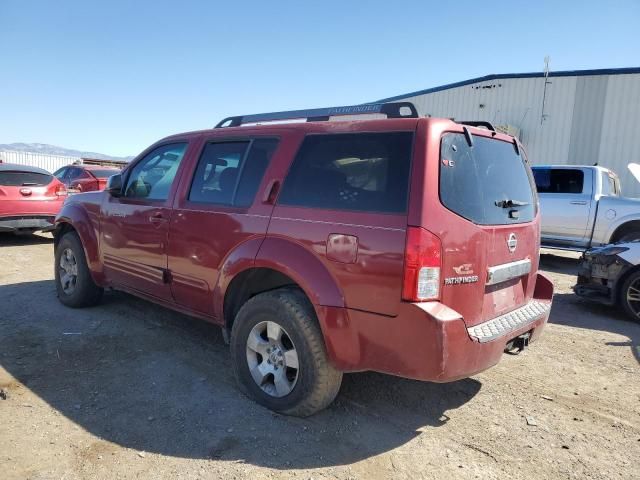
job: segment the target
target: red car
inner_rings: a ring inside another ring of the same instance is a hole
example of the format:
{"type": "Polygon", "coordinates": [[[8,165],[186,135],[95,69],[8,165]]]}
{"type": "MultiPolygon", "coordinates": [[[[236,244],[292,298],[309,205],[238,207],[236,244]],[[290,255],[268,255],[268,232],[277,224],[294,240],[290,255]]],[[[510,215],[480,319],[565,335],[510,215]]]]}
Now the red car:
{"type": "Polygon", "coordinates": [[[66,185],[70,190],[74,190],[80,192],[103,190],[107,183],[109,177],[120,172],[120,169],[116,167],[109,167],[93,165],[85,165],[79,166],[72,165],[59,168],[53,175],[66,185]]]}
{"type": "Polygon", "coordinates": [[[264,406],[287,414],[307,416],[329,405],[338,392],[344,372],[371,370],[422,380],[445,382],[471,376],[496,364],[505,350],[520,350],[539,337],[550,312],[553,284],[538,271],[540,217],[535,186],[523,149],[515,138],[496,132],[491,125],[420,117],[412,104],[399,103],[229,117],[213,129],[169,136],[146,149],[121,174],[111,177],[107,190],[70,197],[56,221],[55,270],[58,297],[66,306],[79,307],[97,304],[105,287],[115,288],[220,325],[231,344],[232,364],[241,389],[264,406]],[[386,115],[386,119],[352,120],[359,113],[386,115]],[[308,118],[308,122],[261,124],[289,118],[308,118]],[[351,115],[349,121],[325,121],[341,115],[351,115]]]}
{"type": "Polygon", "coordinates": [[[60,210],[67,195],[66,186],[47,171],[36,167],[1,163],[0,168],[0,232],[29,233],[41,230],[49,230],[53,228],[55,217],[60,210]]]}

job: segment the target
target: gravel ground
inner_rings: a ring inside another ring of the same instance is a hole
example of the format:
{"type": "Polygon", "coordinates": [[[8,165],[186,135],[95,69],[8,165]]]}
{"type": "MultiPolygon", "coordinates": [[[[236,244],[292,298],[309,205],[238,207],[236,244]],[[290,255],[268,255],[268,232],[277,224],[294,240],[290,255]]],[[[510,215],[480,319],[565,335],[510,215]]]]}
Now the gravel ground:
{"type": "Polygon", "coordinates": [[[552,275],[557,291],[550,321],[541,340],[519,356],[506,355],[498,366],[472,378],[445,385],[416,382],[373,373],[348,374],[336,402],[327,410],[306,420],[273,414],[240,395],[234,385],[228,352],[218,328],[119,293],[108,293],[102,305],[81,311],[64,308],[56,299],[52,268],[53,241],[47,236],[24,238],[0,236],[0,473],[1,479],[188,478],[261,479],[265,478],[337,479],[490,478],[588,478],[595,479],[640,478],[640,325],[629,322],[616,310],[586,303],[570,293],[577,264],[575,255],[543,252],[541,267],[552,275]]]}

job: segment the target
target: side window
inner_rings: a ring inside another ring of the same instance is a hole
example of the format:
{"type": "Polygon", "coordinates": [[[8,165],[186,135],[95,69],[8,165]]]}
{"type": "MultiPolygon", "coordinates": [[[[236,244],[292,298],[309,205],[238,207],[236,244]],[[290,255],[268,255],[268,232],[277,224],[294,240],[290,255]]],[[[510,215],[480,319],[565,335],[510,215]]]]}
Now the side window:
{"type": "Polygon", "coordinates": [[[388,213],[405,213],[407,208],[408,188],[413,136],[412,132],[389,132],[385,133],[368,133],[325,135],[310,135],[305,140],[289,171],[278,202],[284,205],[341,210],[366,211],[388,213]]]}
{"type": "Polygon", "coordinates": [[[68,170],[68,167],[62,167],[54,172],[54,174],[53,174],[57,179],[62,180],[68,170]]]}
{"type": "Polygon", "coordinates": [[[550,187],[550,169],[544,168],[533,168],[532,171],[534,178],[537,190],[540,193],[544,193],[549,191],[550,187]]]}
{"type": "Polygon", "coordinates": [[[74,180],[78,178],[81,174],[82,172],[79,168],[71,167],[73,168],[69,168],[67,175],[67,179],[70,180],[74,180]]]}
{"type": "Polygon", "coordinates": [[[187,146],[187,143],[177,143],[159,147],[148,154],[134,166],[128,177],[124,193],[124,196],[128,198],[137,198],[160,201],[168,199],[170,189],[187,146]]]}
{"type": "Polygon", "coordinates": [[[259,185],[278,142],[276,139],[257,139],[252,141],[207,143],[198,162],[189,195],[189,200],[194,202],[246,207],[252,204],[259,185]]]}
{"type": "Polygon", "coordinates": [[[537,188],[539,193],[554,193],[579,194],[583,192],[584,174],[581,170],[573,169],[534,169],[534,176],[537,188]]]}

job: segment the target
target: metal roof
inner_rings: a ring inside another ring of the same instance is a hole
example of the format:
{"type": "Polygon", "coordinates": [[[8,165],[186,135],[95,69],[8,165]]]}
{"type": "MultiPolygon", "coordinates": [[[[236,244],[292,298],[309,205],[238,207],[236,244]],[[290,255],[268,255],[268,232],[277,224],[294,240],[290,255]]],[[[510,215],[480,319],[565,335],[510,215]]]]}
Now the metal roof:
{"type": "Polygon", "coordinates": [[[31,166],[16,164],[4,163],[0,163],[0,172],[5,171],[23,172],[44,174],[51,175],[49,172],[41,168],[31,166]]]}
{"type": "MultiPolygon", "coordinates": [[[[375,102],[390,102],[420,95],[432,93],[473,84],[486,81],[505,79],[532,78],[541,78],[545,76],[544,72],[531,72],[529,73],[519,73],[493,74],[431,88],[412,92],[378,100],[375,102]]],[[[628,68],[592,69],[591,70],[551,71],[547,74],[550,77],[592,76],[597,75],[611,75],[634,74],[640,73],[640,67],[632,67],[628,68]]]]}

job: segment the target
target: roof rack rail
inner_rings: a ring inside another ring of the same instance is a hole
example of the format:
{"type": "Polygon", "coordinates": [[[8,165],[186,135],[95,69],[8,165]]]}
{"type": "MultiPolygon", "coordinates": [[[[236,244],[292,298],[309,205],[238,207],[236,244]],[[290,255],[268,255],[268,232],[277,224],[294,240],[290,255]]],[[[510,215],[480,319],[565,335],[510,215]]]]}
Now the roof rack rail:
{"type": "Polygon", "coordinates": [[[322,108],[276,112],[227,117],[218,123],[214,128],[234,127],[252,123],[292,120],[297,119],[306,119],[307,122],[316,121],[327,121],[334,116],[376,114],[386,114],[387,118],[418,118],[419,116],[415,106],[410,102],[397,102],[395,103],[382,103],[322,108]]]}
{"type": "Polygon", "coordinates": [[[487,121],[464,121],[454,120],[456,123],[474,127],[483,127],[491,131],[496,131],[496,130],[492,123],[491,123],[487,121]]]}

